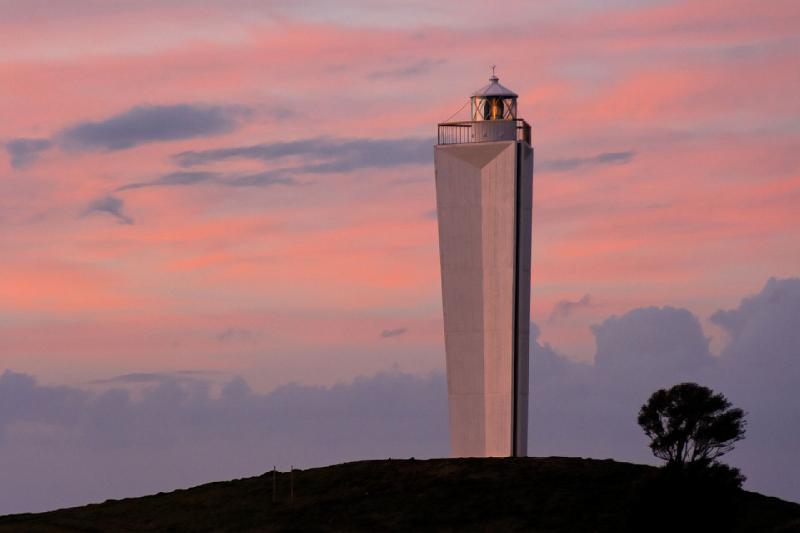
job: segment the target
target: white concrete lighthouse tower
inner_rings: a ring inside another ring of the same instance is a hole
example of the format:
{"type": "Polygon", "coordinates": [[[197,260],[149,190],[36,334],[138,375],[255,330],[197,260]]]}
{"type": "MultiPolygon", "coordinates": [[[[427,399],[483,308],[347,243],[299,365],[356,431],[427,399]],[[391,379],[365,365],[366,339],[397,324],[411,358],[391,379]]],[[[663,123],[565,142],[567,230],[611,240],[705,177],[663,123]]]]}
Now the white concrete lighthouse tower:
{"type": "Polygon", "coordinates": [[[450,428],[452,455],[457,457],[508,456],[526,456],[527,436],[531,259],[531,221],[533,154],[530,125],[517,117],[517,95],[501,85],[493,73],[489,83],[471,96],[471,121],[438,124],[438,143],[435,148],[435,166],[450,428]]]}

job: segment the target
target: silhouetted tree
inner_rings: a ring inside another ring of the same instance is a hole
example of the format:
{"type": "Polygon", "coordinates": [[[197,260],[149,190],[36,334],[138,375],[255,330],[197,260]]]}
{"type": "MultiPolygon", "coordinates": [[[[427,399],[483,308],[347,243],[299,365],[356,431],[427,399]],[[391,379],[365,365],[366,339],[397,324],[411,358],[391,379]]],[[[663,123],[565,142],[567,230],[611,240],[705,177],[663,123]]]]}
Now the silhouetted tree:
{"type": "Polygon", "coordinates": [[[738,469],[718,462],[717,458],[734,448],[734,444],[744,437],[744,411],[733,407],[726,398],[706,387],[693,383],[683,383],[670,388],[656,391],[640,409],[638,422],[651,440],[650,447],[656,456],[666,461],[665,467],[652,472],[637,488],[630,516],[629,531],[653,533],[735,531],[741,507],[742,495],[740,488],[745,479],[738,469]]]}
{"type": "Polygon", "coordinates": [[[686,465],[702,467],[708,467],[718,458],[732,449],[736,443],[744,438],[745,428],[744,412],[738,408],[732,408],[730,402],[721,394],[715,393],[709,388],[693,383],[682,383],[667,389],[661,389],[655,392],[641,408],[638,417],[639,424],[651,440],[650,447],[654,455],[666,461],[668,466],[682,467],[686,465]]]}

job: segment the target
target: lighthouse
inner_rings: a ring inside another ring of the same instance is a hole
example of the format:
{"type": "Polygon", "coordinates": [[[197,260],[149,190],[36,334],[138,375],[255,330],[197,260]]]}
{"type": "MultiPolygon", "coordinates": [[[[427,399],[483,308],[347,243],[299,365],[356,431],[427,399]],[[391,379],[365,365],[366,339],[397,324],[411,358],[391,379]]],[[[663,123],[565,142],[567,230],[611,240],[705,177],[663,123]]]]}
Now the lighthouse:
{"type": "Polygon", "coordinates": [[[526,456],[527,448],[531,258],[531,223],[533,156],[530,124],[517,116],[517,94],[500,84],[493,70],[489,84],[474,92],[470,99],[470,121],[439,123],[435,150],[435,175],[445,343],[451,452],[454,457],[526,456]]]}

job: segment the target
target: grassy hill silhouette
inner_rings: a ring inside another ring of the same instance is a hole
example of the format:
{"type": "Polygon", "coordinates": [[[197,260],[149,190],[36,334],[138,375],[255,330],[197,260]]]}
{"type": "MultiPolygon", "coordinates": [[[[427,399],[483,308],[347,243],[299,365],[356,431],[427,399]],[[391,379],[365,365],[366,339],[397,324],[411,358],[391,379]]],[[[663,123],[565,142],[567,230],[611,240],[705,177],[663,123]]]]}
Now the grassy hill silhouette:
{"type": "MultiPolygon", "coordinates": [[[[43,513],[0,516],[0,532],[118,531],[467,531],[618,532],[643,530],[635,511],[642,507],[643,489],[659,473],[655,467],[604,460],[552,457],[546,458],[397,460],[362,461],[305,470],[276,474],[276,500],[273,504],[273,476],[271,472],[255,477],[202,485],[194,488],[43,513]]],[[[800,505],[738,489],[731,501],[716,510],[731,519],[725,531],[781,532],[800,531],[800,505]]],[[[664,514],[680,518],[681,509],[664,509],[664,514]]],[[[693,531],[694,518],[687,514],[685,531],[693,531]]],[[[656,516],[655,524],[664,522],[656,516]]]]}

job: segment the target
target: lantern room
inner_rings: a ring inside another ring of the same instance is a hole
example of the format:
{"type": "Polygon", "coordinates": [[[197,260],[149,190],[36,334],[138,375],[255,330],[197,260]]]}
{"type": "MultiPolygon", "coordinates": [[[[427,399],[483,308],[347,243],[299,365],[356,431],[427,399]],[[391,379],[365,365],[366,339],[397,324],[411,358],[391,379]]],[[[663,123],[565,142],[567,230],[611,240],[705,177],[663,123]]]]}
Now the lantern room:
{"type": "Polygon", "coordinates": [[[474,92],[471,96],[471,113],[472,121],[505,120],[515,120],[517,116],[517,94],[499,83],[499,79],[493,72],[489,84],[474,92]]]}

